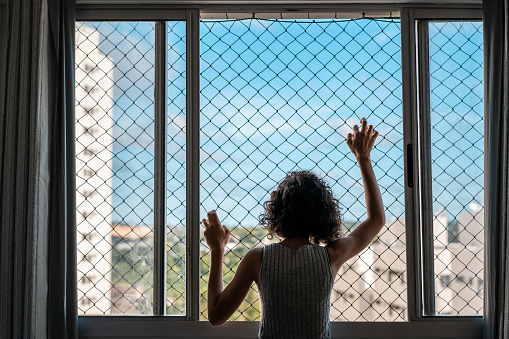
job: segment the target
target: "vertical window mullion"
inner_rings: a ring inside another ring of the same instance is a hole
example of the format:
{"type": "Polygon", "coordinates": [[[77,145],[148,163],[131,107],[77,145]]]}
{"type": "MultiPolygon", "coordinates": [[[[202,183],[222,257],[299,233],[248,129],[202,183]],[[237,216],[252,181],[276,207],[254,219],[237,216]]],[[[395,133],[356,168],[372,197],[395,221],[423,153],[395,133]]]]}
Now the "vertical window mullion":
{"type": "Polygon", "coordinates": [[[405,208],[407,271],[407,290],[408,318],[410,322],[422,319],[422,297],[420,260],[419,203],[418,174],[418,140],[417,136],[418,126],[417,116],[416,59],[415,24],[414,15],[412,9],[402,9],[401,14],[402,81],[403,123],[403,134],[405,165],[405,208]]]}
{"type": "Polygon", "coordinates": [[[199,287],[200,277],[200,227],[199,208],[200,200],[199,195],[200,183],[199,179],[200,161],[200,121],[200,106],[199,101],[200,93],[199,78],[200,80],[199,65],[200,58],[199,49],[200,42],[199,27],[199,10],[187,10],[186,31],[186,173],[186,237],[187,241],[186,276],[186,311],[188,320],[199,320],[200,307],[199,303],[200,293],[199,287]]]}
{"type": "Polygon", "coordinates": [[[167,26],[166,22],[162,21],[155,24],[155,83],[154,87],[155,101],[155,129],[154,133],[155,137],[154,186],[154,249],[153,282],[154,286],[153,295],[153,315],[166,315],[166,310],[165,304],[166,296],[166,211],[167,198],[166,197],[167,156],[166,147],[167,142],[166,119],[167,96],[166,94],[167,74],[166,70],[167,52],[167,26]]]}
{"type": "Polygon", "coordinates": [[[418,39],[417,48],[418,72],[418,120],[420,145],[419,146],[420,162],[419,171],[420,199],[421,219],[420,217],[422,236],[422,273],[423,295],[423,309],[424,315],[435,315],[435,292],[434,269],[433,215],[432,189],[431,156],[431,142],[429,80],[429,45],[428,20],[419,20],[417,26],[418,31],[417,34],[418,39]]]}

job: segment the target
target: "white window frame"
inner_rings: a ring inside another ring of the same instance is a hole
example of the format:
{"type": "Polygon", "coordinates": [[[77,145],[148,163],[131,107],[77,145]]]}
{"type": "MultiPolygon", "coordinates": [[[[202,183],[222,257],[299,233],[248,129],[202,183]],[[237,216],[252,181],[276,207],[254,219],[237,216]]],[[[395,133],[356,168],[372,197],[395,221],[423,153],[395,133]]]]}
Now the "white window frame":
{"type": "Polygon", "coordinates": [[[165,316],[164,297],[166,280],[165,229],[166,193],[163,185],[154,185],[154,244],[159,243],[154,249],[154,316],[78,316],[79,338],[124,338],[128,337],[191,338],[256,338],[258,331],[258,322],[230,322],[218,327],[212,327],[207,321],[199,321],[199,243],[200,239],[199,212],[199,56],[199,27],[200,11],[224,13],[290,12],[324,12],[349,13],[368,17],[367,13],[400,13],[401,30],[403,133],[405,168],[405,211],[406,243],[408,322],[332,322],[333,338],[482,338],[483,318],[479,316],[429,316],[434,295],[430,294],[434,277],[424,246],[433,245],[429,227],[432,217],[431,199],[424,195],[431,188],[430,173],[426,173],[423,163],[426,158],[423,143],[429,135],[425,122],[430,109],[423,106],[429,89],[429,83],[423,75],[427,74],[428,60],[418,56],[428,45],[422,38],[426,36],[427,22],[437,20],[482,20],[482,8],[477,5],[465,5],[442,7],[415,8],[403,5],[297,5],[221,5],[148,5],[82,4],[78,3],[76,9],[76,21],[156,21],[155,112],[155,182],[165,181],[166,143],[165,119],[166,101],[166,72],[160,67],[166,67],[166,21],[186,21],[186,161],[187,165],[186,194],[187,254],[186,285],[186,316],[165,316]]]}

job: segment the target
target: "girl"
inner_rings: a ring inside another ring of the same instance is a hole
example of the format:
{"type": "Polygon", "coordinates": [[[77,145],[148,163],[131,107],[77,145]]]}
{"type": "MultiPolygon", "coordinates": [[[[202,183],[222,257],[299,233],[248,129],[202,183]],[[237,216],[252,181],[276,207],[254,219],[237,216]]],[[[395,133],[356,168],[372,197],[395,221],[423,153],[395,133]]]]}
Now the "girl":
{"type": "Polygon", "coordinates": [[[264,205],[265,211],[260,220],[261,224],[272,235],[277,235],[282,241],[249,251],[241,261],[230,284],[223,291],[223,258],[230,231],[220,221],[215,211],[209,212],[203,222],[205,228],[204,236],[210,249],[211,258],[207,297],[209,322],[216,326],[226,321],[241,304],[254,281],[258,286],[261,309],[259,338],[330,338],[330,296],[336,274],[345,262],[365,249],[376,236],[385,223],[383,202],[370,159],[370,154],[378,134],[363,117],[361,129],[356,124],[347,137],[346,143],[356,158],[362,174],[367,212],[367,218],[347,236],[342,235],[338,202],[325,182],[309,171],[292,172],[283,179],[264,205]]]}

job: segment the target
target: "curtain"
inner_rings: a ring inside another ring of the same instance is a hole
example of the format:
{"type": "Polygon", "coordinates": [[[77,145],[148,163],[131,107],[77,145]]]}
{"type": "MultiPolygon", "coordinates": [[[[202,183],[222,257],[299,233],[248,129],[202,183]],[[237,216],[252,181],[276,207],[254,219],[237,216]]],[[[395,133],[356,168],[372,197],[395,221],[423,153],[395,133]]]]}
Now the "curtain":
{"type": "Polygon", "coordinates": [[[509,282],[508,278],[509,266],[508,198],[509,188],[509,99],[508,48],[508,11],[509,5],[507,0],[483,0],[483,9],[485,88],[485,228],[484,319],[484,338],[496,339],[509,338],[509,282]]]}
{"type": "Polygon", "coordinates": [[[2,40],[2,75],[0,101],[1,110],[0,123],[0,304],[1,319],[0,338],[14,338],[45,337],[46,333],[47,281],[47,269],[46,262],[47,244],[49,169],[48,159],[49,143],[48,129],[50,120],[49,97],[43,94],[48,91],[48,83],[42,81],[47,72],[45,68],[49,49],[47,32],[48,23],[44,14],[47,10],[45,3],[40,1],[10,1],[2,6],[4,10],[3,19],[7,21],[7,29],[2,40]]]}
{"type": "Polygon", "coordinates": [[[55,84],[52,94],[54,101],[52,127],[50,131],[52,138],[50,160],[51,186],[50,191],[49,242],[48,264],[49,270],[48,338],[77,338],[77,287],[75,205],[75,174],[74,125],[75,121],[74,112],[75,103],[74,94],[75,81],[74,76],[75,60],[74,56],[75,34],[75,2],[67,0],[48,0],[50,29],[53,45],[52,56],[55,68],[52,80],[55,84]]]}
{"type": "Polygon", "coordinates": [[[7,33],[4,46],[0,49],[2,65],[0,87],[0,224],[0,300],[1,338],[77,338],[76,266],[74,156],[74,0],[11,0],[1,8],[6,9],[7,33]]]}

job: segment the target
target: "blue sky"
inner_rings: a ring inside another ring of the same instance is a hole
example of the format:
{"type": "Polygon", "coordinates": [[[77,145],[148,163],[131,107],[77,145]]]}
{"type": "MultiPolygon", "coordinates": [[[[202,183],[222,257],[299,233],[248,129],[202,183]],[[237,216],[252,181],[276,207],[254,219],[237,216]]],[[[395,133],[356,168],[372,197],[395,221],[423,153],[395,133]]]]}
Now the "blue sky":
{"type": "MultiPolygon", "coordinates": [[[[201,22],[201,172],[201,213],[217,207],[226,225],[255,225],[263,202],[285,172],[297,169],[311,169],[326,178],[342,205],[345,219],[354,221],[365,213],[360,173],[344,141],[346,135],[361,117],[366,117],[380,133],[372,158],[382,191],[388,217],[403,215],[403,180],[400,39],[398,21],[375,21],[371,20],[296,22],[292,21],[242,20],[244,21],[201,22]]],[[[430,28],[432,107],[433,173],[437,178],[434,190],[436,212],[446,207],[452,216],[474,200],[482,204],[482,132],[482,67],[482,51],[477,48],[483,37],[475,25],[436,25],[430,28]],[[469,164],[465,173],[461,166],[469,164]],[[468,176],[476,177],[473,183],[468,176]]],[[[152,224],[153,156],[153,131],[154,29],[151,23],[101,24],[98,28],[102,35],[100,50],[116,62],[113,115],[118,124],[115,128],[113,196],[113,222],[123,221],[132,224],[152,224]]],[[[185,216],[185,73],[185,23],[169,23],[168,72],[168,189],[169,225],[181,224],[185,216]]]]}

